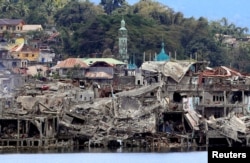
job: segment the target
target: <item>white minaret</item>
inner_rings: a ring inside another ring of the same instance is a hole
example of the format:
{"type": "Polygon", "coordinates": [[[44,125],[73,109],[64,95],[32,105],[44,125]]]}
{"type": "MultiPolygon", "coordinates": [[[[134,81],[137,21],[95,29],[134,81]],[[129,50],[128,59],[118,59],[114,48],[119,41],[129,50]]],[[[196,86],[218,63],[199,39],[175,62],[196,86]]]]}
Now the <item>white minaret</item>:
{"type": "Polygon", "coordinates": [[[119,30],[119,54],[121,59],[126,63],[128,63],[128,57],[129,59],[127,52],[127,30],[125,26],[125,22],[124,19],[122,19],[121,24],[121,26],[119,30]]]}

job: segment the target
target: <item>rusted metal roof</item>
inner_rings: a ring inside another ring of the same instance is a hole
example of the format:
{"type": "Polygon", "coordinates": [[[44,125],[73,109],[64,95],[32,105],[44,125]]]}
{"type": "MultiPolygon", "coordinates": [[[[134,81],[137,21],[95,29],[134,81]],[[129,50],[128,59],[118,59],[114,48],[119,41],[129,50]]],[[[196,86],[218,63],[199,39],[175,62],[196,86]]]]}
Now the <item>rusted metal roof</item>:
{"type": "Polygon", "coordinates": [[[219,66],[221,67],[217,67],[213,69],[205,70],[203,71],[202,76],[209,77],[227,77],[238,76],[240,77],[245,76],[243,75],[239,72],[231,68],[230,68],[223,66],[219,66]]]}
{"type": "Polygon", "coordinates": [[[52,68],[73,68],[75,66],[80,66],[82,68],[86,68],[89,66],[80,59],[76,58],[69,58],[65,60],[60,62],[55,66],[52,68]]]}
{"type": "Polygon", "coordinates": [[[86,78],[90,78],[95,79],[93,78],[100,79],[112,79],[113,78],[112,74],[111,74],[104,72],[87,72],[85,75],[86,78]]]}

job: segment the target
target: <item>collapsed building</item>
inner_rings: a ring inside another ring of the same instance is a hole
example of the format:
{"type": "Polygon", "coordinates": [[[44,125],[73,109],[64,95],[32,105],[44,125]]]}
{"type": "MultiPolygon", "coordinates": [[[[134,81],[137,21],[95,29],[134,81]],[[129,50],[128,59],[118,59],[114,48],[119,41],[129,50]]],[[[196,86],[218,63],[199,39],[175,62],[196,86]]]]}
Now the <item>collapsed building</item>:
{"type": "Polygon", "coordinates": [[[167,62],[147,62],[142,65],[142,69],[148,82],[155,82],[164,81],[165,85],[164,92],[164,97],[169,101],[169,105],[168,109],[171,111],[180,110],[187,112],[184,116],[192,130],[196,132],[203,133],[205,141],[207,145],[225,141],[225,144],[232,146],[234,142],[246,145],[249,145],[249,103],[250,105],[249,96],[249,77],[228,67],[222,66],[214,68],[209,68],[207,62],[187,61],[171,61],[167,62]],[[200,123],[199,121],[204,122],[205,126],[201,127],[198,127],[200,123]],[[234,117],[230,121],[228,117],[234,117]],[[198,116],[194,116],[194,113],[198,114],[198,116]]]}
{"type": "Polygon", "coordinates": [[[102,92],[102,88],[98,86],[98,83],[92,83],[88,85],[83,89],[75,86],[69,82],[56,81],[46,82],[34,81],[30,84],[29,82],[12,97],[2,97],[0,104],[0,146],[37,147],[54,147],[63,146],[104,147],[119,146],[130,147],[134,146],[147,147],[164,147],[192,145],[211,145],[225,140],[225,144],[231,146],[236,144],[249,145],[249,128],[250,124],[249,107],[250,102],[249,97],[249,77],[229,68],[223,66],[213,69],[207,67],[208,63],[204,62],[190,61],[179,61],[157,62],[151,61],[149,62],[144,62],[140,69],[141,77],[138,78],[143,80],[142,85],[127,90],[117,91],[111,86],[109,97],[101,97],[97,94],[102,92]]]}

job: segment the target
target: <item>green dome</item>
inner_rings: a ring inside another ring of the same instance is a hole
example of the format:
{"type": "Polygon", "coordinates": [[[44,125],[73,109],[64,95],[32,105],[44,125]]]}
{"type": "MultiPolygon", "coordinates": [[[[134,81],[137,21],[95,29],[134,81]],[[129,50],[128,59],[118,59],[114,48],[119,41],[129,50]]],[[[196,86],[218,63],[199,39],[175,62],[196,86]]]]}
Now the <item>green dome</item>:
{"type": "Polygon", "coordinates": [[[170,59],[169,55],[165,53],[164,47],[164,43],[162,41],[162,48],[160,53],[156,56],[155,60],[158,61],[166,61],[170,60],[170,59]]]}

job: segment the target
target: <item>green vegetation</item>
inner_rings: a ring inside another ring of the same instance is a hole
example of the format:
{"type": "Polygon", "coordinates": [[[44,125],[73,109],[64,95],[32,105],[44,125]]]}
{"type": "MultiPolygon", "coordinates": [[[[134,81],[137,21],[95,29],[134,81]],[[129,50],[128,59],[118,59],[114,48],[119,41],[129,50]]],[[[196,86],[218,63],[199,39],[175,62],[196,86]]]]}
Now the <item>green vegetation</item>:
{"type": "MultiPolygon", "coordinates": [[[[250,58],[250,45],[246,40],[248,29],[244,27],[238,27],[224,18],[218,21],[213,21],[209,22],[206,18],[202,17],[198,19],[192,18],[187,18],[180,12],[176,12],[167,6],[151,0],[141,0],[137,3],[131,6],[124,0],[100,0],[100,4],[96,5],[90,1],[68,0],[0,0],[0,18],[21,18],[28,24],[41,24],[45,30],[50,25],[56,25],[57,29],[60,33],[60,37],[57,43],[53,45],[54,51],[64,58],[69,57],[89,57],[94,53],[100,56],[109,56],[118,57],[118,31],[122,17],[126,22],[126,27],[128,30],[128,52],[131,57],[136,56],[136,63],[139,67],[142,62],[144,51],[146,60],[160,52],[161,48],[161,43],[163,40],[166,46],[165,49],[173,58],[176,54],[177,59],[189,59],[191,57],[200,60],[209,60],[212,66],[221,66],[219,65],[231,66],[239,71],[250,72],[250,67],[247,63],[250,58]],[[225,43],[224,35],[229,35],[238,41],[236,44],[225,43]]],[[[44,39],[41,35],[39,32],[39,38],[44,39]]],[[[32,34],[33,38],[37,35],[32,34]]]]}

